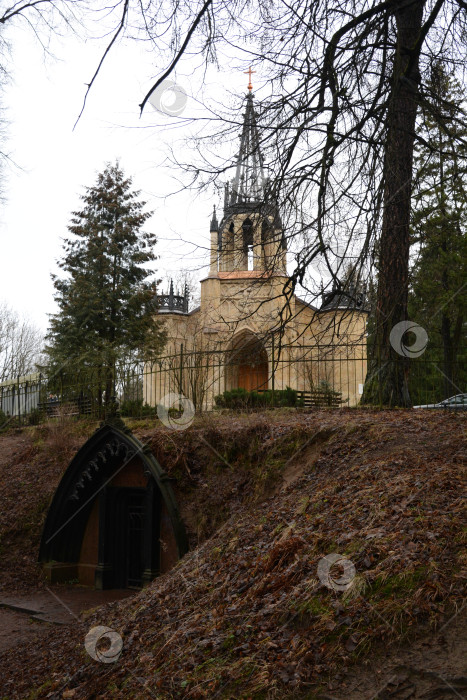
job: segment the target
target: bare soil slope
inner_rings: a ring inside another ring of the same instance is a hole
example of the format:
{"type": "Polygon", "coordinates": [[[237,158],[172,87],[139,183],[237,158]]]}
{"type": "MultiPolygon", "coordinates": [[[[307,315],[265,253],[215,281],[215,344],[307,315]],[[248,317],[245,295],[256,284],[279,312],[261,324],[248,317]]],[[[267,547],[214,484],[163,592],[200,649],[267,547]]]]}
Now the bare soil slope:
{"type": "Polygon", "coordinates": [[[198,544],[173,570],[133,597],[101,608],[66,629],[54,629],[38,643],[22,644],[20,656],[14,648],[1,657],[4,696],[10,698],[255,698],[278,697],[391,698],[464,696],[465,671],[460,666],[462,640],[460,635],[465,576],[465,530],[462,519],[462,464],[465,457],[465,417],[434,412],[395,411],[391,412],[337,411],[221,420],[176,434],[142,425],[136,433],[167,459],[165,465],[178,479],[178,490],[193,542],[198,544]],[[116,664],[93,662],[84,648],[85,635],[96,624],[110,627],[122,636],[123,650],[116,664]],[[329,555],[338,553],[348,565],[330,564],[329,555]],[[443,665],[441,650],[444,643],[450,650],[443,665]]]}

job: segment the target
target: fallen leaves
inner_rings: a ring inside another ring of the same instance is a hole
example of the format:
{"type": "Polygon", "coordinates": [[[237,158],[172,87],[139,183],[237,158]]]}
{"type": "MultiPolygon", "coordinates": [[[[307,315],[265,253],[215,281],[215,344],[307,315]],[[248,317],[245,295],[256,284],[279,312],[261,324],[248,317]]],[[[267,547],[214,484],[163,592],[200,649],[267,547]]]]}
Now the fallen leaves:
{"type": "MultiPolygon", "coordinates": [[[[461,500],[462,476],[458,459],[464,424],[460,416],[419,416],[413,412],[335,412],[317,416],[296,413],[293,421],[280,418],[253,427],[234,420],[230,431],[225,422],[215,430],[218,449],[235,459],[236,468],[243,473],[238,483],[250,483],[281,454],[283,464],[292,457],[286,445],[299,447],[318,427],[338,428],[308,470],[305,460],[301,477],[279,493],[261,502],[253,498],[229,504],[222,526],[196,550],[191,551],[175,569],[132,598],[93,613],[86,624],[106,624],[123,634],[124,650],[120,662],[110,669],[87,662],[76,680],[72,674],[83,665],[81,633],[78,629],[56,630],[37,648],[24,648],[20,668],[13,652],[2,660],[14,684],[9,697],[22,697],[23,690],[35,688],[37,698],[45,698],[52,689],[39,690],[54,669],[70,697],[79,700],[94,695],[103,698],[146,697],[151,688],[159,698],[253,697],[262,693],[281,693],[281,688],[304,688],[319,674],[331,674],[349,663],[357,654],[370,653],[375,642],[397,643],[424,621],[434,625],[461,599],[463,581],[458,572],[463,547],[461,500]],[[319,561],[333,551],[351,560],[357,573],[346,592],[324,586],[316,575],[319,561]],[[232,441],[244,446],[249,440],[243,456],[232,441]],[[264,444],[253,435],[264,436],[264,444]]],[[[195,452],[188,463],[191,489],[198,479],[201,487],[193,492],[193,503],[206,482],[212,490],[219,479],[218,493],[231,492],[234,475],[231,470],[209,472],[195,452]]],[[[191,437],[176,435],[178,464],[184,438],[192,447],[196,430],[191,437]]],[[[189,480],[185,468],[181,479],[189,480]]]]}

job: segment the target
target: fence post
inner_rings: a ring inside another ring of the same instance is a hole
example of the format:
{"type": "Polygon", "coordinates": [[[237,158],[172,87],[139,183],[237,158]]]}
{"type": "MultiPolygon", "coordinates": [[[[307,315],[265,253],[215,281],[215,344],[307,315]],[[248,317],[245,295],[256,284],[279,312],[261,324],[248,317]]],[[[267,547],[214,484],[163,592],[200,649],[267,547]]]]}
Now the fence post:
{"type": "Polygon", "coordinates": [[[183,395],[183,343],[181,343],[180,356],[180,365],[179,384],[179,393],[183,395]]]}
{"type": "Polygon", "coordinates": [[[275,389],[275,341],[274,332],[272,335],[271,360],[272,358],[272,373],[271,377],[272,391],[272,407],[276,406],[275,405],[275,399],[274,395],[275,389]]]}
{"type": "Polygon", "coordinates": [[[28,402],[28,381],[25,382],[24,395],[24,412],[22,412],[26,415],[31,411],[27,410],[29,409],[28,402]]]}
{"type": "Polygon", "coordinates": [[[21,404],[21,398],[20,381],[20,377],[18,374],[17,381],[17,392],[18,412],[18,421],[20,425],[22,423],[21,404]]]}

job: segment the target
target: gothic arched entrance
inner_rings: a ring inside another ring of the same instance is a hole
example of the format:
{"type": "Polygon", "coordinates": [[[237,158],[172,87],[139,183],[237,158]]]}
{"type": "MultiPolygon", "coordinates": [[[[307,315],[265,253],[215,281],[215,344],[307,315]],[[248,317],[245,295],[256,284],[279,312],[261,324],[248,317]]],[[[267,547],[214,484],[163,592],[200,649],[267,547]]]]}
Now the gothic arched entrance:
{"type": "Polygon", "coordinates": [[[130,433],[107,424],[102,427],[82,446],[69,465],[56,491],[48,512],[41,539],[39,558],[50,581],[78,580],[81,584],[93,586],[99,589],[118,588],[139,588],[172,567],[188,548],[185,530],[168,477],[149,450],[130,433]]]}
{"type": "Polygon", "coordinates": [[[268,390],[268,357],[267,352],[262,343],[252,332],[246,332],[232,341],[231,347],[227,355],[226,362],[226,381],[228,389],[241,388],[249,391],[268,390]]]}

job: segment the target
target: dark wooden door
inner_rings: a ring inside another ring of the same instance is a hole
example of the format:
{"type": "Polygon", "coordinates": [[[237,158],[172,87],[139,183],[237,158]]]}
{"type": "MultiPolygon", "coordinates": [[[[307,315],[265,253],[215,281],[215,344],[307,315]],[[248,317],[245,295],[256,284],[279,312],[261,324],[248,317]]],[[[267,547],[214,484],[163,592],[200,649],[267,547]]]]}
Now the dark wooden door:
{"type": "Polygon", "coordinates": [[[241,364],[238,368],[238,388],[242,388],[248,391],[260,389],[264,390],[268,388],[268,362],[255,365],[249,364],[241,364]]]}
{"type": "Polygon", "coordinates": [[[144,536],[145,515],[144,500],[144,490],[140,489],[127,489],[133,492],[128,495],[126,507],[126,519],[127,523],[126,528],[127,545],[126,550],[126,587],[130,588],[134,587],[139,589],[142,585],[142,579],[144,568],[143,546],[144,536]]]}
{"type": "Polygon", "coordinates": [[[109,553],[108,561],[112,568],[113,588],[141,588],[143,583],[144,559],[145,500],[145,489],[140,488],[110,487],[107,494],[106,523],[106,548],[109,553]]]}

